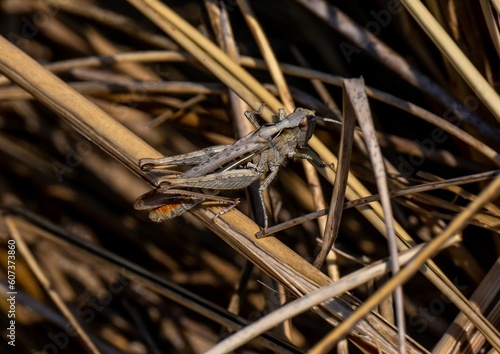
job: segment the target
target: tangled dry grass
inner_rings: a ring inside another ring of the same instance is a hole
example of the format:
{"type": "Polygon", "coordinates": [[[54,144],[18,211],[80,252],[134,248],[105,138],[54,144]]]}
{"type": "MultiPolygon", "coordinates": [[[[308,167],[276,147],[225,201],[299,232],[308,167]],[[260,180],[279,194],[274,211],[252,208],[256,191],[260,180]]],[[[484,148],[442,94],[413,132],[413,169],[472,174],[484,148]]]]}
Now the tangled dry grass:
{"type": "Polygon", "coordinates": [[[357,353],[495,353],[500,349],[499,260],[498,156],[500,109],[498,94],[498,2],[464,3],[455,1],[432,3],[427,9],[417,0],[367,2],[353,1],[341,5],[322,1],[190,1],[6,0],[1,2],[0,77],[0,138],[2,230],[0,234],[1,286],[7,300],[2,302],[2,352],[79,353],[322,352],[357,353]],[[282,168],[265,198],[275,225],[329,207],[322,215],[264,238],[256,238],[261,217],[253,188],[226,194],[243,201],[238,208],[214,218],[225,206],[207,202],[180,217],[161,224],[152,223],[145,212],[133,210],[134,199],[151,189],[155,175],[140,170],[138,160],[186,153],[216,144],[231,144],[253,129],[242,114],[266,103],[262,118],[270,122],[280,107],[291,113],[296,106],[315,110],[317,115],[343,121],[342,127],[319,123],[309,145],[326,164],[323,168],[295,161],[282,168]],[[316,258],[322,248],[326,264],[316,258]]]}

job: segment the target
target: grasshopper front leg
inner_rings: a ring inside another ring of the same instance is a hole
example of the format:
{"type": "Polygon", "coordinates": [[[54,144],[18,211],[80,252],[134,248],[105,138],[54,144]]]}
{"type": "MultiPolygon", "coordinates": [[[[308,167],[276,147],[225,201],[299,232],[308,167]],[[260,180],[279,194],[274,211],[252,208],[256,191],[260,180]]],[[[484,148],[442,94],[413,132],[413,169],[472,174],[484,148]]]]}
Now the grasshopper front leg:
{"type": "Polygon", "coordinates": [[[289,156],[289,158],[298,159],[304,159],[314,164],[319,167],[324,167],[328,165],[310,148],[308,147],[301,147],[301,148],[297,150],[300,152],[293,152],[292,156],[289,156]]]}
{"type": "Polygon", "coordinates": [[[264,180],[260,186],[258,190],[260,202],[261,202],[261,206],[263,213],[264,221],[264,225],[263,229],[265,234],[268,227],[268,222],[269,222],[265,204],[264,193],[272,181],[273,181],[277,174],[279,170],[279,165],[271,165],[270,168],[270,172],[266,178],[264,180]]]}

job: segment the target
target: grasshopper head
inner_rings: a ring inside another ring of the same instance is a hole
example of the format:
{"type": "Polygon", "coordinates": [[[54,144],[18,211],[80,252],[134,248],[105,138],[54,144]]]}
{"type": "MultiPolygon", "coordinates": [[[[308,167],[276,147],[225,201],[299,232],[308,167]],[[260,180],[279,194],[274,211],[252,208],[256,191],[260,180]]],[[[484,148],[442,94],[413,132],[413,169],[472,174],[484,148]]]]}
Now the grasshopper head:
{"type": "Polygon", "coordinates": [[[302,147],[306,147],[307,143],[312,136],[314,131],[315,125],[315,111],[302,108],[297,108],[293,113],[300,112],[301,118],[297,125],[299,128],[301,133],[297,141],[298,146],[302,148],[302,147]]]}
{"type": "Polygon", "coordinates": [[[296,126],[300,129],[301,132],[299,137],[297,140],[298,146],[302,148],[306,147],[307,144],[314,132],[316,121],[321,120],[326,122],[330,122],[338,124],[343,124],[336,120],[331,118],[321,117],[315,115],[315,111],[302,108],[297,108],[293,114],[299,111],[300,117],[300,121],[296,122],[296,126]]]}

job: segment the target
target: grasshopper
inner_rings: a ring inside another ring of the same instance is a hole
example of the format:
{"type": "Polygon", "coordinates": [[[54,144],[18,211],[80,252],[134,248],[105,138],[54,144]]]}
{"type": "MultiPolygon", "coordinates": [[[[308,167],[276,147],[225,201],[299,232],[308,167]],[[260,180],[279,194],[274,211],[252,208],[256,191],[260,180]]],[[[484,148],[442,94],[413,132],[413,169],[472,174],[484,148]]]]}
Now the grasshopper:
{"type": "Polygon", "coordinates": [[[157,159],[141,159],[139,163],[141,170],[153,170],[160,175],[154,181],[158,188],[138,198],[135,204],[136,209],[154,209],[149,217],[156,222],[167,220],[179,215],[204,201],[212,201],[229,205],[225,212],[238,204],[237,200],[216,196],[220,190],[238,190],[247,187],[262,176],[266,176],[258,190],[264,216],[264,231],[269,225],[263,197],[264,192],[276,176],[281,165],[285,164],[288,159],[304,158],[324,167],[324,162],[315,160],[309,153],[307,143],[311,137],[317,120],[337,121],[315,116],[315,112],[309,109],[299,108],[287,116],[282,108],[278,110],[278,123],[268,123],[260,126],[253,115],[262,113],[263,106],[257,111],[246,111],[245,115],[257,129],[230,145],[218,145],[186,154],[157,159]],[[183,173],[168,170],[169,166],[193,165],[195,166],[183,173]]]}

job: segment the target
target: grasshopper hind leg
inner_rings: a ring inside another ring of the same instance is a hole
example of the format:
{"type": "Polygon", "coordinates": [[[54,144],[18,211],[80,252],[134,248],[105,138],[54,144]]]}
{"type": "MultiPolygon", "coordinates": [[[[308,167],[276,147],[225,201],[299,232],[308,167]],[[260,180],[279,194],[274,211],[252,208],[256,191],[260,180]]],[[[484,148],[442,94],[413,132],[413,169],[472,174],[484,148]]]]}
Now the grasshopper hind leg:
{"type": "Polygon", "coordinates": [[[277,175],[279,169],[279,165],[272,165],[270,168],[270,172],[261,185],[258,190],[260,200],[262,209],[263,211],[264,222],[264,226],[263,228],[265,233],[268,227],[268,216],[265,203],[264,194],[265,191],[277,175]]]}
{"type": "MultiPolygon", "coordinates": [[[[248,110],[244,112],[245,117],[247,118],[256,129],[260,129],[261,127],[259,123],[257,122],[256,115],[261,115],[263,110],[263,109],[266,105],[264,102],[260,107],[258,111],[256,111],[248,110]]],[[[279,108],[278,111],[278,121],[283,121],[287,116],[285,111],[283,108],[279,108]]]]}
{"type": "Polygon", "coordinates": [[[229,205],[221,211],[215,215],[212,219],[213,220],[228,212],[240,204],[240,200],[238,199],[236,199],[232,201],[232,204],[230,201],[226,201],[229,205]]]}
{"type": "Polygon", "coordinates": [[[260,107],[258,111],[254,111],[250,110],[245,111],[244,114],[245,116],[256,129],[258,129],[261,127],[257,120],[255,116],[257,115],[261,115],[264,107],[267,104],[263,103],[260,107]]]}

